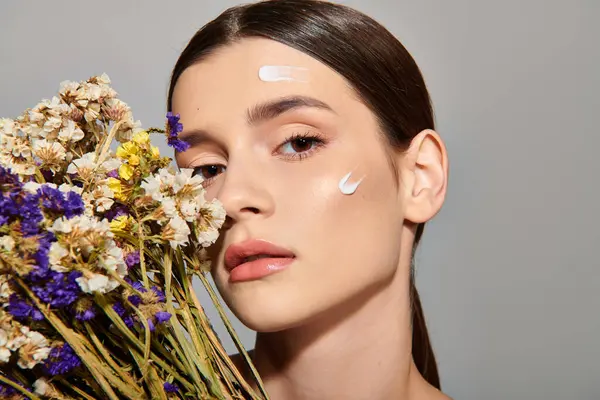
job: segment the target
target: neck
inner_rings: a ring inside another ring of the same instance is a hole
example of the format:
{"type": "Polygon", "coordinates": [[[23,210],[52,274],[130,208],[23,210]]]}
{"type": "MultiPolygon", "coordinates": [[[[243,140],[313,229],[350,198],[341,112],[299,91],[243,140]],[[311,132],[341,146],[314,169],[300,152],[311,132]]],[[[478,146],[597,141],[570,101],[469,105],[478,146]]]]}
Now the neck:
{"type": "Polygon", "coordinates": [[[297,328],[271,333],[258,333],[254,355],[254,362],[272,399],[306,400],[339,399],[407,399],[430,398],[419,396],[427,385],[414,366],[411,354],[411,319],[409,302],[407,274],[398,273],[386,286],[372,290],[366,301],[364,295],[352,304],[347,304],[297,328]]]}

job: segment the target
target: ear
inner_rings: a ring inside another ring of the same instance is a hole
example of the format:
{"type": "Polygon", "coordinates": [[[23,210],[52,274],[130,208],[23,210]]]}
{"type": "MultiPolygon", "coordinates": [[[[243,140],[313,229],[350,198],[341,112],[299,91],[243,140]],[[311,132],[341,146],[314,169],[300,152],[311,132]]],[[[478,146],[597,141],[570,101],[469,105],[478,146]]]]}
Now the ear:
{"type": "Polygon", "coordinates": [[[409,148],[404,154],[402,162],[403,167],[402,184],[405,189],[405,219],[416,224],[426,222],[435,216],[441,208],[445,199],[448,177],[448,160],[446,148],[441,138],[437,132],[428,129],[421,132],[414,137],[409,148]]]}

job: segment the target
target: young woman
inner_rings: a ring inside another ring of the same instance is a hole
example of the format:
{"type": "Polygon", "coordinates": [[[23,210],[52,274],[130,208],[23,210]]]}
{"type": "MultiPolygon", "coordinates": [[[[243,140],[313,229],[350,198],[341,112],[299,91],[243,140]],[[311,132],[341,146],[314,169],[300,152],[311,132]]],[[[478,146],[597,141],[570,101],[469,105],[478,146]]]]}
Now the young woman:
{"type": "Polygon", "coordinates": [[[258,333],[252,357],[272,399],[316,399],[449,399],[441,392],[438,374],[412,272],[413,254],[423,232],[424,223],[434,217],[443,205],[447,185],[448,163],[445,146],[435,129],[429,95],[418,67],[405,48],[386,29],[368,17],[343,5],[307,0],[274,0],[231,8],[202,28],[190,41],[174,67],[168,98],[168,110],[180,114],[184,129],[182,136],[192,147],[176,155],[178,165],[204,177],[208,195],[219,199],[229,215],[219,241],[213,250],[213,277],[224,300],[242,322],[258,333]]]}

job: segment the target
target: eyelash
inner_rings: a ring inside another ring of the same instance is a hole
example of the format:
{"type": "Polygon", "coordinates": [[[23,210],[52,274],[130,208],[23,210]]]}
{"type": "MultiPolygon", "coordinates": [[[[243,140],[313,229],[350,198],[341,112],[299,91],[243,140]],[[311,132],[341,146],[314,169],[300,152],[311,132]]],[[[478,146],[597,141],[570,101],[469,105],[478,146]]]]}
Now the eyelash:
{"type": "MultiPolygon", "coordinates": [[[[308,157],[323,147],[327,143],[321,134],[314,132],[306,132],[304,133],[294,133],[283,142],[277,148],[272,154],[276,154],[285,145],[293,142],[297,140],[305,140],[314,144],[310,149],[303,152],[284,154],[280,156],[289,161],[300,161],[308,157]]],[[[212,164],[211,164],[194,167],[193,175],[201,174],[203,168],[216,167],[224,168],[224,165],[212,164]]],[[[203,186],[206,187],[210,185],[220,174],[218,174],[212,177],[205,178],[203,182],[203,186]]]]}

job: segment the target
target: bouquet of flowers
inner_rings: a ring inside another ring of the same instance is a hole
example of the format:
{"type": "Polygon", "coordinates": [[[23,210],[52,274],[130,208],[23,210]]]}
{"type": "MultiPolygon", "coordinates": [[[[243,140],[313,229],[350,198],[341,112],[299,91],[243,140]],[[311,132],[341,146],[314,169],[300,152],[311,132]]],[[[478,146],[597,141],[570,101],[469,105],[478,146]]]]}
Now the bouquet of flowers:
{"type": "Polygon", "coordinates": [[[178,172],[170,169],[171,159],[160,155],[158,148],[151,145],[150,133],[162,133],[176,150],[183,151],[188,145],[177,138],[182,128],[178,116],[168,113],[166,129],[143,129],[126,104],[118,98],[105,74],[80,82],[62,82],[58,96],[43,101],[14,119],[0,118],[0,399],[193,399],[266,398],[262,383],[227,319],[205,274],[209,267],[205,248],[215,242],[226,215],[219,201],[205,199],[202,179],[186,168],[178,172]],[[193,290],[191,281],[195,275],[203,282],[255,377],[260,394],[256,393],[235,368],[211,326],[193,290]]]}

